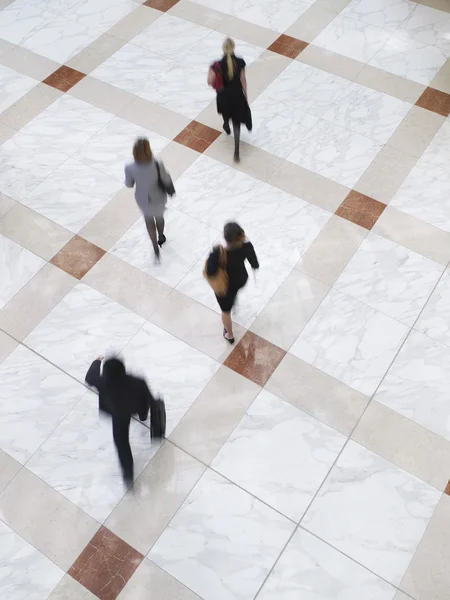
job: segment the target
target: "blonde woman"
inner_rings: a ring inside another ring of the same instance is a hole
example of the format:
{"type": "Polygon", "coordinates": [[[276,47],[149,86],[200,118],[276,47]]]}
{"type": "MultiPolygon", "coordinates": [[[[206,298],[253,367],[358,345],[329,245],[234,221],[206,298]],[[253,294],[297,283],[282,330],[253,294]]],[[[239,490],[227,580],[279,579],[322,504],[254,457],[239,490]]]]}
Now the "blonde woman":
{"type": "Polygon", "coordinates": [[[208,76],[208,84],[216,89],[217,95],[217,112],[222,115],[224,121],[223,126],[224,131],[229,135],[230,133],[230,119],[233,125],[233,129],[235,144],[234,159],[236,163],[240,161],[239,152],[240,130],[241,123],[245,123],[248,129],[251,130],[251,114],[247,99],[247,85],[245,73],[246,61],[234,55],[235,44],[232,39],[227,38],[222,45],[224,56],[220,61],[215,62],[209,69],[208,76]]]}

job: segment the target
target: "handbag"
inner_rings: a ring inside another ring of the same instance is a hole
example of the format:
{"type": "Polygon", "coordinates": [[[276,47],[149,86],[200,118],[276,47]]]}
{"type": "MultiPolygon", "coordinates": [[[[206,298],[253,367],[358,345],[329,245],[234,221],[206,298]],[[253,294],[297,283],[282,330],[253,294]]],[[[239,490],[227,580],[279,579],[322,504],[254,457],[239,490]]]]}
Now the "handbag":
{"type": "Polygon", "coordinates": [[[205,263],[203,274],[205,278],[215,293],[217,297],[227,296],[229,282],[228,273],[226,268],[227,262],[227,254],[225,249],[223,246],[219,246],[219,262],[217,270],[213,275],[208,275],[207,270],[207,260],[205,263]]]}
{"type": "Polygon", "coordinates": [[[217,62],[217,61],[213,63],[212,68],[215,74],[215,78],[212,87],[218,92],[222,90],[224,86],[223,79],[222,71],[219,62],[217,62]]]}
{"type": "Polygon", "coordinates": [[[175,189],[172,181],[169,176],[170,182],[167,186],[162,179],[161,174],[159,162],[155,160],[155,162],[157,173],[158,181],[158,185],[161,190],[162,191],[172,197],[175,193],[175,189]]]}

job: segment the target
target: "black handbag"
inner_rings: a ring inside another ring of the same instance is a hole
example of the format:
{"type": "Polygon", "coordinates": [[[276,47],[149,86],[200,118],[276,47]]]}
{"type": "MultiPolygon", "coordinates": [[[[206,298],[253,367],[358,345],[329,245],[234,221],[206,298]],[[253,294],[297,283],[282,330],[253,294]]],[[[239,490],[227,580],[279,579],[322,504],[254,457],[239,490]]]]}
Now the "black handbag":
{"type": "Polygon", "coordinates": [[[164,401],[160,398],[152,400],[150,407],[150,430],[151,438],[164,438],[166,430],[166,414],[165,405],[164,401]]]}
{"type": "Polygon", "coordinates": [[[159,187],[162,191],[172,197],[175,193],[175,189],[172,181],[169,176],[170,181],[169,185],[166,185],[162,179],[160,170],[160,166],[158,162],[158,161],[155,160],[156,167],[157,171],[158,181],[158,185],[159,187]]]}

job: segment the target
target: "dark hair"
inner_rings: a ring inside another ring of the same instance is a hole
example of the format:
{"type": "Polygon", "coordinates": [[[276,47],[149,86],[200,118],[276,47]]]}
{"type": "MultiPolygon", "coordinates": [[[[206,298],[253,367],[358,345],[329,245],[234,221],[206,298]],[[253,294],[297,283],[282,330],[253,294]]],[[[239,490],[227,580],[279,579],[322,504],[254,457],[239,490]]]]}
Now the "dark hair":
{"type": "Polygon", "coordinates": [[[133,156],[135,161],[139,163],[144,162],[150,162],[152,159],[152,153],[148,139],[144,138],[138,138],[135,143],[133,149],[133,156]]]}
{"type": "Polygon", "coordinates": [[[118,358],[110,358],[105,361],[103,365],[103,375],[107,380],[111,381],[118,382],[124,378],[126,374],[125,366],[122,360],[118,358]]]}
{"type": "Polygon", "coordinates": [[[245,238],[245,233],[241,226],[235,222],[230,222],[225,224],[224,229],[224,237],[226,242],[231,245],[238,244],[243,242],[245,238]]]}

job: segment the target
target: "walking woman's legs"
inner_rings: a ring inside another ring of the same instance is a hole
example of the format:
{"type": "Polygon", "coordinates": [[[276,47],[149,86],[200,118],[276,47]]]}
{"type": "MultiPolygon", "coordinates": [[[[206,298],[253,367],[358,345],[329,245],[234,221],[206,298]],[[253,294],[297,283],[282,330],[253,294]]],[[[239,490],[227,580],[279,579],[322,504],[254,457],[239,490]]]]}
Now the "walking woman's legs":
{"type": "Polygon", "coordinates": [[[164,217],[155,217],[156,226],[158,234],[158,243],[160,247],[163,245],[166,240],[164,233],[164,229],[165,225],[164,217]]]}
{"type": "Polygon", "coordinates": [[[238,163],[240,159],[239,155],[240,133],[240,127],[241,127],[240,123],[234,122],[233,120],[233,130],[235,147],[234,156],[234,161],[238,163]]]}
{"type": "Polygon", "coordinates": [[[152,243],[156,258],[157,256],[158,258],[160,253],[157,241],[157,235],[156,231],[155,218],[153,217],[145,217],[145,221],[147,229],[150,239],[152,243]]]}
{"type": "Polygon", "coordinates": [[[222,321],[224,328],[226,331],[226,336],[224,336],[228,339],[232,339],[234,338],[233,331],[233,326],[232,322],[231,313],[229,312],[222,312],[222,321]]]}

